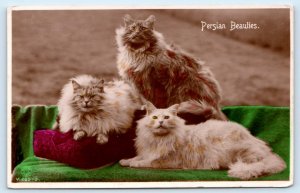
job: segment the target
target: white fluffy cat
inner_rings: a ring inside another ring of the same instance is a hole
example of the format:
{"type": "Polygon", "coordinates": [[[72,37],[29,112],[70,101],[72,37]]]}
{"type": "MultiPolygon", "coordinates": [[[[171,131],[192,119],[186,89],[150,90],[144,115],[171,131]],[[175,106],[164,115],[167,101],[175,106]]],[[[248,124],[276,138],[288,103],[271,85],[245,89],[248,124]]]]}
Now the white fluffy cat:
{"type": "Polygon", "coordinates": [[[106,83],[103,81],[88,75],[81,75],[72,79],[63,87],[61,97],[58,103],[59,115],[59,129],[63,132],[67,132],[73,129],[74,131],[74,139],[78,140],[85,136],[97,136],[97,143],[102,144],[108,142],[108,133],[112,131],[124,133],[127,129],[131,127],[135,110],[140,109],[141,105],[141,100],[135,96],[139,95],[135,92],[136,91],[123,81],[114,81],[106,83]]]}
{"type": "Polygon", "coordinates": [[[157,109],[149,102],[146,107],[147,111],[147,116],[138,121],[136,142],[137,156],[130,159],[124,159],[119,162],[123,166],[135,167],[164,168],[189,169],[220,169],[222,168],[229,169],[228,174],[229,176],[246,180],[263,175],[281,172],[286,168],[285,162],[269,148],[265,142],[251,135],[249,131],[241,125],[236,123],[216,120],[209,120],[203,123],[196,125],[185,125],[184,120],[176,115],[177,111],[178,105],[174,105],[166,109],[157,109]]]}

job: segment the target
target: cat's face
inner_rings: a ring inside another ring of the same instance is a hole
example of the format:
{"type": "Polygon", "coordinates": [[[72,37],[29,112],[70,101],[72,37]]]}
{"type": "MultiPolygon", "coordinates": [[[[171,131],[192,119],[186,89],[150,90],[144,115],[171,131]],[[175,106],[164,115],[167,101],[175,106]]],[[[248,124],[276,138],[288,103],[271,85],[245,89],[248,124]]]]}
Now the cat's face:
{"type": "Polygon", "coordinates": [[[124,19],[125,25],[125,32],[122,38],[124,43],[124,45],[128,46],[131,50],[145,50],[147,49],[152,45],[156,43],[156,39],[154,36],[153,31],[153,27],[155,19],[154,15],[149,16],[146,20],[133,20],[130,15],[125,15],[124,19]]]}
{"type": "Polygon", "coordinates": [[[165,136],[173,132],[178,127],[180,119],[177,116],[177,110],[178,106],[177,104],[170,107],[166,109],[157,109],[150,103],[146,105],[147,114],[143,119],[140,126],[149,131],[156,136],[165,136]]]}
{"type": "Polygon", "coordinates": [[[104,80],[100,80],[96,82],[94,82],[87,86],[83,86],[74,80],[72,80],[73,92],[73,99],[72,103],[75,108],[80,111],[85,112],[90,112],[99,109],[103,98],[103,94],[104,92],[103,88],[104,80]]]}

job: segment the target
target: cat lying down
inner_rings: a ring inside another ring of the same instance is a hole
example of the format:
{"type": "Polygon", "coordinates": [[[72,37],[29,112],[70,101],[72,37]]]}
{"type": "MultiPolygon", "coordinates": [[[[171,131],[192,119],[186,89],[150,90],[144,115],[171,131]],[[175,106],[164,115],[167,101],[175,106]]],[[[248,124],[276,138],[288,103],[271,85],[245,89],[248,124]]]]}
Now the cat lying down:
{"type": "Polygon", "coordinates": [[[246,180],[264,175],[276,173],[283,171],[286,167],[285,162],[269,148],[265,142],[251,135],[249,131],[241,125],[236,123],[227,121],[211,120],[195,125],[185,125],[185,121],[177,116],[177,111],[178,105],[174,105],[166,109],[157,109],[150,103],[146,104],[147,115],[137,122],[137,137],[135,142],[135,146],[137,151],[137,156],[130,159],[123,159],[119,162],[122,166],[152,168],[177,169],[229,169],[228,176],[246,180]]]}

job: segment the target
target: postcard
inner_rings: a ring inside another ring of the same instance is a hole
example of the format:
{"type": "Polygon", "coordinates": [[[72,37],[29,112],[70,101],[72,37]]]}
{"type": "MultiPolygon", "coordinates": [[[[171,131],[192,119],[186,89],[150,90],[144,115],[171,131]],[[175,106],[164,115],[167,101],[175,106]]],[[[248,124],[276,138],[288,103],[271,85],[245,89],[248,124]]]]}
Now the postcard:
{"type": "Polygon", "coordinates": [[[75,7],[46,7],[23,6],[9,7],[7,11],[8,95],[8,124],[7,183],[9,188],[165,188],[188,187],[287,187],[293,185],[293,89],[293,8],[289,6],[200,6],[194,7],[75,7]]]}

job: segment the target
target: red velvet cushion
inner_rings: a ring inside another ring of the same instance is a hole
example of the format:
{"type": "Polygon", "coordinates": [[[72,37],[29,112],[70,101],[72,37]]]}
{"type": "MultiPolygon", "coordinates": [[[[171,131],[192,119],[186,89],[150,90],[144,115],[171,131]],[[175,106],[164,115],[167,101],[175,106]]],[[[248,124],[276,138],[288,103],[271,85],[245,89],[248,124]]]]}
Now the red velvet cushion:
{"type": "Polygon", "coordinates": [[[75,167],[89,169],[99,167],[110,163],[115,162],[123,158],[129,158],[135,156],[134,140],[135,136],[135,131],[136,130],[132,129],[125,134],[112,134],[109,136],[109,140],[107,144],[100,145],[96,143],[96,137],[86,137],[76,142],[73,138],[73,132],[71,131],[67,133],[62,133],[57,130],[51,130],[36,130],[34,134],[34,152],[36,156],[45,158],[61,162],[75,167]]]}

